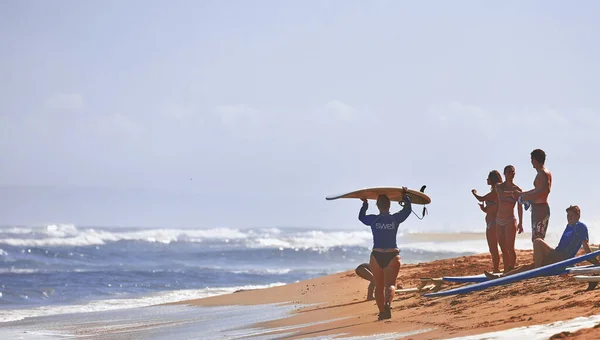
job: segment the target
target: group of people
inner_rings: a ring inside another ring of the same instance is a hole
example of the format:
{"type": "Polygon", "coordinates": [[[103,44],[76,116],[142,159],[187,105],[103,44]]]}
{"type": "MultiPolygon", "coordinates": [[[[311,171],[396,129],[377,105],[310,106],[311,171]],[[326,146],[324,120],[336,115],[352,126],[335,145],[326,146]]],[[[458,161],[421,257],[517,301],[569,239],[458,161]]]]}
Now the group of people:
{"type": "MultiPolygon", "coordinates": [[[[545,242],[550,216],[548,198],[552,184],[552,173],[545,167],[546,153],[540,149],[536,149],[531,152],[531,162],[537,173],[534,182],[534,188],[528,191],[524,191],[514,183],[515,167],[510,164],[504,168],[504,182],[498,171],[494,170],[489,173],[487,181],[491,188],[490,192],[480,197],[475,189],[471,191],[480,203],[480,208],[486,215],[486,236],[492,259],[492,272],[485,271],[485,275],[491,279],[516,273],[557,262],[575,256],[582,246],[586,253],[590,252],[587,226],[580,221],[581,212],[579,206],[573,205],[567,208],[567,225],[557,247],[553,248],[545,242]],[[523,233],[523,209],[531,211],[531,230],[533,246],[533,263],[516,268],[515,238],[517,233],[523,233]],[[500,273],[500,257],[498,245],[502,253],[503,271],[500,273]],[[513,212],[517,207],[518,221],[513,212]]],[[[395,287],[400,265],[400,258],[396,237],[399,225],[407,219],[412,210],[410,197],[406,194],[407,190],[404,186],[400,203],[404,207],[398,212],[390,215],[390,199],[385,195],[380,195],[377,199],[378,215],[367,215],[368,203],[364,198],[358,217],[361,222],[370,227],[373,235],[373,246],[369,263],[363,263],[356,268],[356,273],[369,282],[367,300],[375,299],[379,311],[378,320],[391,319],[391,305],[395,292],[395,287]]],[[[588,261],[594,264],[600,264],[595,258],[588,261]]]]}
{"type": "Polygon", "coordinates": [[[505,180],[503,182],[500,174],[496,169],[490,172],[487,179],[487,183],[491,188],[490,192],[483,196],[478,195],[474,188],[471,192],[480,203],[480,208],[486,215],[486,236],[489,249],[492,259],[493,273],[499,273],[500,256],[498,250],[499,245],[502,253],[504,273],[511,271],[516,263],[516,253],[514,248],[516,233],[523,233],[523,208],[531,210],[532,243],[538,238],[544,240],[548,226],[550,215],[548,199],[552,184],[552,174],[545,166],[546,153],[540,149],[536,149],[531,152],[531,164],[538,171],[534,181],[534,189],[524,192],[519,186],[514,183],[515,169],[513,165],[507,165],[504,169],[505,180]],[[516,205],[518,213],[518,223],[514,213],[516,205]]]}
{"type": "Polygon", "coordinates": [[[516,233],[523,233],[523,209],[521,204],[517,205],[517,201],[511,193],[523,191],[514,183],[515,171],[514,166],[509,165],[504,168],[505,181],[503,182],[500,174],[496,169],[490,172],[487,179],[487,184],[491,186],[491,191],[483,196],[479,196],[474,188],[472,193],[480,203],[480,208],[486,215],[485,219],[486,223],[486,237],[492,260],[493,268],[493,272],[499,272],[500,258],[498,247],[499,245],[501,250],[505,271],[512,269],[516,262],[516,253],[514,248],[516,233]],[[514,209],[516,205],[518,209],[518,222],[514,215],[514,209]]]}
{"type": "MultiPolygon", "coordinates": [[[[473,194],[480,203],[480,208],[486,215],[486,236],[489,249],[492,259],[492,272],[484,271],[485,275],[491,279],[514,274],[574,257],[582,246],[586,253],[590,252],[587,226],[580,221],[581,213],[580,208],[576,205],[569,206],[566,210],[567,214],[567,225],[556,248],[551,247],[545,240],[547,230],[549,225],[550,211],[548,200],[552,184],[552,173],[545,167],[546,153],[541,149],[536,149],[531,152],[531,163],[537,174],[534,180],[534,188],[525,192],[514,183],[515,169],[512,165],[507,165],[504,169],[505,182],[497,170],[490,171],[486,182],[491,186],[490,192],[483,196],[478,196],[476,189],[471,190],[473,194]],[[515,268],[516,262],[515,242],[516,234],[523,232],[523,208],[531,211],[531,237],[534,252],[532,263],[515,268]],[[500,245],[504,267],[501,273],[499,269],[500,258],[498,250],[500,245]],[[516,205],[518,213],[518,223],[514,213],[516,205]]],[[[591,263],[600,264],[596,259],[591,259],[591,263]]]]}

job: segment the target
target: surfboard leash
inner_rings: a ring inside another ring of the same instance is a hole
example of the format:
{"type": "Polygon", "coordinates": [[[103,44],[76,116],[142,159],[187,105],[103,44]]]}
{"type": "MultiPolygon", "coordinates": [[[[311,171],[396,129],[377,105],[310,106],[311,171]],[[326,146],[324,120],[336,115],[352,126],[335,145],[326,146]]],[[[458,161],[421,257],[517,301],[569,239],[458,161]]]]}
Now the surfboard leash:
{"type": "MultiPolygon", "coordinates": [[[[427,209],[424,205],[422,213],[422,217],[419,217],[411,208],[412,213],[419,219],[422,220],[428,212],[427,213],[427,209]]],[[[426,189],[426,185],[424,185],[420,188],[420,192],[423,193],[424,193],[425,189],[426,189]]]]}
{"type": "Polygon", "coordinates": [[[428,214],[427,209],[426,207],[423,207],[422,217],[418,217],[420,216],[414,212],[415,211],[411,209],[412,213],[420,220],[421,220],[426,216],[424,215],[428,214]]]}
{"type": "MultiPolygon", "coordinates": [[[[420,220],[422,220],[428,213],[427,209],[424,205],[422,213],[422,217],[418,217],[420,216],[416,213],[415,213],[413,209],[411,207],[411,212],[420,220]]],[[[426,186],[427,185],[423,185],[420,189],[419,191],[422,193],[424,193],[426,186]]],[[[399,205],[404,206],[404,203],[402,202],[399,203],[401,204],[399,205]]]]}

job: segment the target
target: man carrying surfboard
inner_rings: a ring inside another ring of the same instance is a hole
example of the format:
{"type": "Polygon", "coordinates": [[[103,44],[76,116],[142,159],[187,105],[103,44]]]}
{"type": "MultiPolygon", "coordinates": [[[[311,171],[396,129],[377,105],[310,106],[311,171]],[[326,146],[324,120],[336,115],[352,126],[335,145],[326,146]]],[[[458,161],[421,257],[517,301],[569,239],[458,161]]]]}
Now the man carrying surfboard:
{"type": "Polygon", "coordinates": [[[394,214],[390,214],[390,198],[386,195],[379,195],[377,199],[378,215],[367,215],[368,206],[368,202],[366,198],[362,198],[363,203],[358,216],[359,220],[364,224],[371,227],[373,238],[373,248],[371,253],[369,266],[372,272],[375,289],[375,298],[379,311],[378,320],[391,319],[391,305],[395,292],[395,286],[400,266],[400,258],[396,238],[399,225],[406,220],[412,211],[411,200],[407,194],[407,188],[402,186],[402,200],[398,202],[404,202],[404,207],[398,212],[394,214]]]}
{"type": "MultiPolygon", "coordinates": [[[[509,272],[500,275],[484,271],[487,278],[493,279],[505,276],[513,275],[518,273],[565,260],[571,258],[575,257],[577,253],[582,246],[586,254],[591,252],[589,245],[588,227],[580,221],[580,207],[571,205],[566,210],[568,223],[556,248],[553,248],[540,238],[535,239],[533,249],[534,263],[521,266],[509,272]]],[[[586,260],[598,266],[600,263],[596,258],[586,260]]]]}
{"type": "Polygon", "coordinates": [[[533,167],[537,170],[537,174],[534,180],[534,189],[524,192],[514,191],[514,199],[523,204],[527,211],[529,203],[531,206],[531,216],[532,238],[532,243],[538,238],[544,240],[548,226],[550,215],[550,209],[548,203],[548,197],[551,190],[552,180],[552,174],[545,166],[546,155],[544,151],[540,149],[536,149],[531,152],[531,162],[533,167]]]}

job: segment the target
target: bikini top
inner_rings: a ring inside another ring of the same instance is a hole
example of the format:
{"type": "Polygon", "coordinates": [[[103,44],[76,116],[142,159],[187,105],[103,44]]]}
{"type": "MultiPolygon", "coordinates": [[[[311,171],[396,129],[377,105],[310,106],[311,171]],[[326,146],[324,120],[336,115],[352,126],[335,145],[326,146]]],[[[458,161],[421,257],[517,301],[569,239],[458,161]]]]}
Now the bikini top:
{"type": "Polygon", "coordinates": [[[488,200],[486,202],[485,200],[486,206],[494,205],[497,204],[496,201],[488,200]]]}
{"type": "Polygon", "coordinates": [[[501,196],[500,195],[499,200],[504,202],[511,203],[511,204],[516,202],[517,201],[513,198],[515,197],[509,196],[501,196]]]}

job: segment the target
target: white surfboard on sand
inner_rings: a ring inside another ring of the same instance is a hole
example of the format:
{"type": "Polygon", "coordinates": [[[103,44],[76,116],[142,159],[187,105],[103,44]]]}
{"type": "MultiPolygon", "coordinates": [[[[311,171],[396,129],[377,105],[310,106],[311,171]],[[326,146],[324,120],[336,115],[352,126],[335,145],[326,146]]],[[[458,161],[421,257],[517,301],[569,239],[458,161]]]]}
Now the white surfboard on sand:
{"type": "Polygon", "coordinates": [[[420,284],[416,287],[401,289],[397,289],[396,292],[397,293],[420,292],[423,292],[435,290],[440,289],[444,281],[440,278],[421,278],[420,280],[420,284]]]}
{"type": "Polygon", "coordinates": [[[430,284],[422,287],[416,287],[401,289],[396,289],[395,292],[398,293],[421,292],[419,291],[430,291],[436,287],[434,284],[430,284]]]}
{"type": "Polygon", "coordinates": [[[592,276],[580,275],[576,275],[578,276],[574,276],[574,278],[576,281],[585,282],[600,282],[600,276],[592,276]]]}
{"type": "Polygon", "coordinates": [[[587,291],[592,290],[596,288],[596,287],[600,282],[600,276],[596,276],[576,275],[578,276],[574,276],[574,279],[579,282],[587,282],[588,286],[587,291]]]}
{"type": "Polygon", "coordinates": [[[583,275],[592,274],[600,274],[600,265],[595,265],[597,266],[587,266],[575,267],[567,268],[568,273],[571,274],[583,275]]]}

